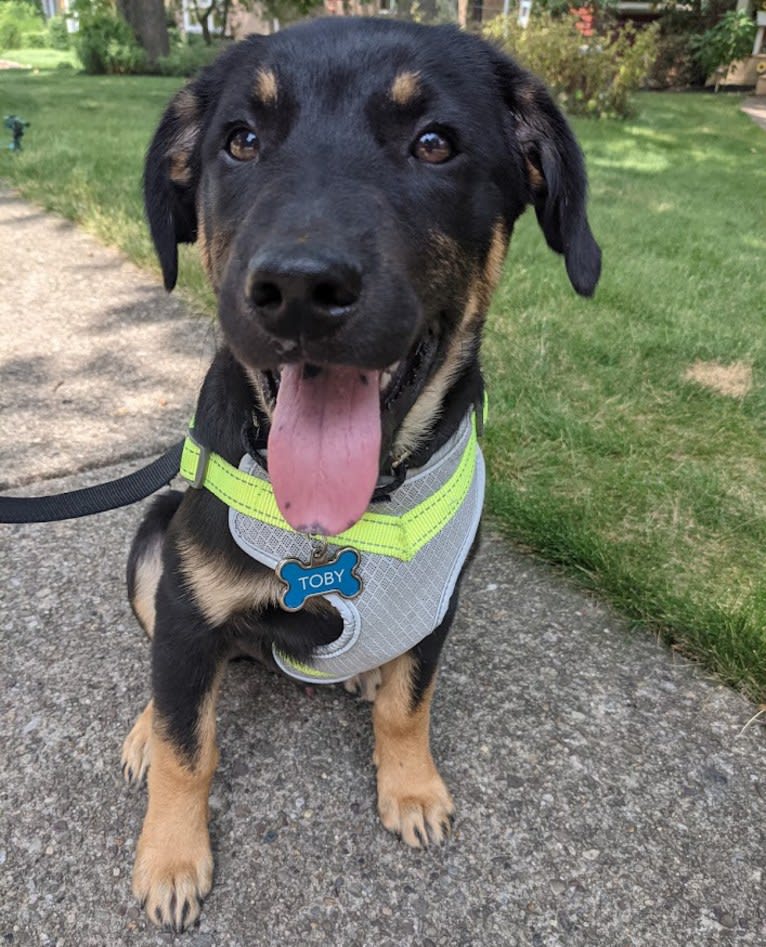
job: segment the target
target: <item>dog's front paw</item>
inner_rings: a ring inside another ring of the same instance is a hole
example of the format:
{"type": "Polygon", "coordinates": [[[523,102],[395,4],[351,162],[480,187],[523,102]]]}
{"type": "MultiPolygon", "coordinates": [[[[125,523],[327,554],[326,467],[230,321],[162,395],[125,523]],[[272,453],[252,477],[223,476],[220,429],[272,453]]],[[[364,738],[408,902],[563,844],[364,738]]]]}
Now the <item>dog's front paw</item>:
{"type": "Polygon", "coordinates": [[[150,700],[143,712],[141,713],[123,744],[121,762],[123,775],[128,785],[140,785],[144,779],[150,762],[152,720],[153,710],[153,702],[150,700]]]}
{"type": "Polygon", "coordinates": [[[174,838],[164,833],[155,837],[145,828],[138,844],[133,876],[133,891],[144,907],[149,918],[155,925],[181,932],[191,926],[198,920],[203,900],[212,887],[213,861],[207,831],[194,835],[183,833],[174,838]]]}
{"type": "Polygon", "coordinates": [[[380,765],[378,771],[378,809],[381,820],[386,829],[399,835],[409,845],[416,848],[425,848],[432,844],[439,844],[449,835],[453,821],[454,804],[446,787],[433,764],[426,774],[414,774],[401,767],[380,765]]]}

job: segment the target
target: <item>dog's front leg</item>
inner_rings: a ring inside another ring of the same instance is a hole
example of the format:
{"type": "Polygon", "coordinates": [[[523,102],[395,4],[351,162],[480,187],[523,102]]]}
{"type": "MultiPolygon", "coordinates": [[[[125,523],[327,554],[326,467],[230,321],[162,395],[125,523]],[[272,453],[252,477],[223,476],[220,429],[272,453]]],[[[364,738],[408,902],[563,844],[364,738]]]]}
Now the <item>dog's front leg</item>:
{"type": "Polygon", "coordinates": [[[450,795],[433,761],[430,750],[430,707],[434,689],[438,656],[454,612],[454,605],[443,624],[417,647],[381,667],[382,682],[376,696],[373,711],[375,747],[373,760],[377,768],[378,812],[385,828],[400,835],[405,842],[414,847],[426,847],[430,843],[440,843],[450,831],[454,806],[450,795]]]}
{"type": "Polygon", "coordinates": [[[153,705],[151,739],[151,761],[148,772],[148,807],[137,848],[133,879],[134,894],[143,902],[151,922],[180,931],[196,922],[202,902],[212,885],[213,864],[208,831],[208,794],[219,756],[215,741],[215,702],[225,660],[220,629],[212,629],[172,578],[161,581],[157,599],[157,618],[152,653],[153,705]]]}

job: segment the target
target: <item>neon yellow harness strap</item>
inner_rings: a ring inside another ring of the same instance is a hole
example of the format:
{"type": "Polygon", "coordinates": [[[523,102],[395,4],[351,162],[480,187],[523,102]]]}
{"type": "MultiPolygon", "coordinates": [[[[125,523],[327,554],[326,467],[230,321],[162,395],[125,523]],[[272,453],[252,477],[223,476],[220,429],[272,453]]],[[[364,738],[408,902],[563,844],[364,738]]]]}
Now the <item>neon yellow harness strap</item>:
{"type": "MultiPolygon", "coordinates": [[[[335,537],[327,537],[334,545],[349,545],[358,550],[408,561],[448,523],[467,495],[474,475],[477,450],[476,420],[474,415],[471,434],[459,463],[451,477],[433,494],[401,516],[395,516],[369,511],[350,529],[335,537]]],[[[218,455],[200,447],[191,436],[187,436],[181,460],[180,474],[194,486],[205,488],[228,506],[247,516],[291,532],[295,532],[283,518],[277,506],[270,483],[234,467],[218,455]]]]}

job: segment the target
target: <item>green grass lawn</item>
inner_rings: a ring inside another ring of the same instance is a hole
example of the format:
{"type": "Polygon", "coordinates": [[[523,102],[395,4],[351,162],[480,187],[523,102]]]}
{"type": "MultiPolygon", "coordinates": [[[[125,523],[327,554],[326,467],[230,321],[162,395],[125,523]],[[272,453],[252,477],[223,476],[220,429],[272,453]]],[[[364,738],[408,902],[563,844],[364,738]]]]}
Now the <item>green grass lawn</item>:
{"type": "MultiPolygon", "coordinates": [[[[14,183],[28,198],[81,224],[106,242],[122,248],[136,263],[158,270],[144,220],[141,190],[142,160],[161,111],[182,81],[176,78],[152,77],[92,77],[84,75],[0,72],[0,113],[12,112],[31,122],[21,155],[0,152],[0,177],[14,183]]],[[[180,282],[190,299],[209,309],[213,305],[193,248],[181,248],[180,282]]]]}
{"type": "MultiPolygon", "coordinates": [[[[506,534],[576,571],[588,585],[608,595],[625,613],[660,630],[674,643],[759,700],[766,700],[766,171],[766,135],[739,112],[739,97],[666,93],[640,95],[638,117],[629,121],[576,121],[591,175],[592,225],[604,249],[604,277],[594,300],[581,300],[569,289],[562,262],[546,248],[531,214],[521,220],[489,322],[485,358],[490,387],[491,421],[485,443],[492,476],[487,506],[506,534]],[[728,394],[709,387],[706,374],[741,385],[728,394]],[[686,377],[694,369],[705,384],[686,377]]],[[[178,84],[178,79],[14,75],[0,75],[0,110],[16,112],[32,122],[22,155],[0,154],[0,174],[38,203],[78,221],[143,264],[157,269],[143,223],[139,189],[142,155],[161,108],[178,84]]],[[[213,304],[191,250],[184,253],[181,280],[188,297],[210,312],[213,304]]]]}
{"type": "Polygon", "coordinates": [[[29,69],[52,70],[62,65],[80,69],[80,63],[73,49],[67,50],[58,50],[46,48],[35,48],[31,47],[11,50],[0,50],[0,58],[16,62],[29,69]]]}

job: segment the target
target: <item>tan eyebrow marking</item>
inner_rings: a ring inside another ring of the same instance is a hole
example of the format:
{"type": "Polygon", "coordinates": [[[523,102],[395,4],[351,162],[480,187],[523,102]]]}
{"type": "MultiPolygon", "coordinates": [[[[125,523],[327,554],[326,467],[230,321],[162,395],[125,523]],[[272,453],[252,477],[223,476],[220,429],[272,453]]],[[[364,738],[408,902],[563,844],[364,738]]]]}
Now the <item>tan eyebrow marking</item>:
{"type": "Polygon", "coordinates": [[[545,183],[544,177],[538,168],[527,158],[526,161],[527,174],[529,183],[534,192],[541,190],[545,183]]]}
{"type": "Polygon", "coordinates": [[[258,99],[265,105],[271,106],[276,104],[278,96],[278,85],[275,73],[270,69],[262,67],[257,71],[254,86],[254,92],[258,99]]]}
{"type": "Polygon", "coordinates": [[[419,91],[420,87],[420,77],[418,72],[408,71],[401,72],[395,77],[390,90],[390,97],[398,106],[406,106],[415,98],[419,91]]]}

